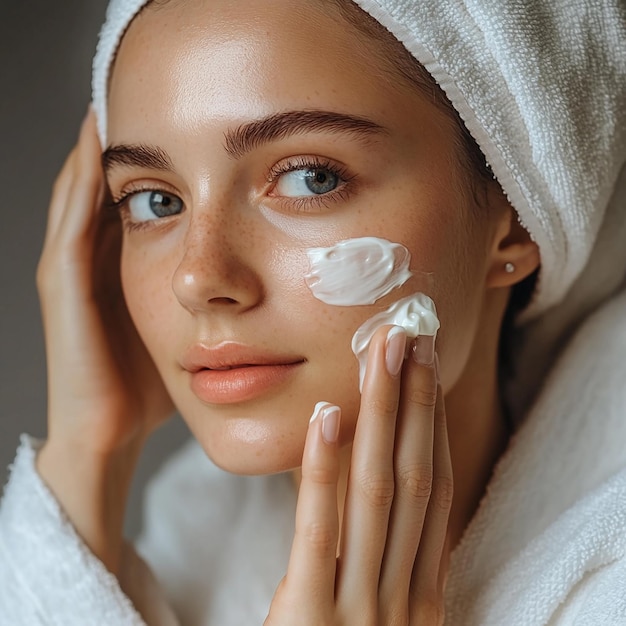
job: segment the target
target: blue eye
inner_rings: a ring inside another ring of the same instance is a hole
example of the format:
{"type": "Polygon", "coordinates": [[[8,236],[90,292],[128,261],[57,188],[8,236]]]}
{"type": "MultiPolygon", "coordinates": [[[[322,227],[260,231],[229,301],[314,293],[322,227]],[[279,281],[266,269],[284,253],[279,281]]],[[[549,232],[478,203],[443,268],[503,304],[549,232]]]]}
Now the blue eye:
{"type": "Polygon", "coordinates": [[[328,168],[322,167],[317,168],[305,168],[292,170],[281,175],[276,185],[275,190],[280,196],[291,197],[300,197],[316,195],[322,195],[333,191],[338,188],[341,182],[340,176],[328,168]]]}
{"type": "Polygon", "coordinates": [[[174,195],[159,191],[147,191],[133,194],[128,200],[127,205],[130,216],[133,222],[143,222],[171,216],[181,213],[183,209],[183,204],[181,199],[174,195]]]}

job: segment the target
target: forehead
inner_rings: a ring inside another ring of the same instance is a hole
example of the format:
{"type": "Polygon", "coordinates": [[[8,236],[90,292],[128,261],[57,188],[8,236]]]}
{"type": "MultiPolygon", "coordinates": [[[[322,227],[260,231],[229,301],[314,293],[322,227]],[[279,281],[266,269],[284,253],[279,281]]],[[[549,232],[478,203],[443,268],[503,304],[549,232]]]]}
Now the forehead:
{"type": "Polygon", "coordinates": [[[331,99],[333,107],[358,114],[359,103],[366,97],[368,106],[389,107],[389,91],[394,89],[394,79],[385,68],[375,41],[364,42],[365,35],[347,22],[325,2],[294,0],[243,0],[236,2],[217,0],[206,2],[187,0],[148,7],[133,21],[120,46],[111,79],[109,103],[110,130],[114,134],[118,121],[133,112],[143,119],[154,114],[163,119],[200,123],[207,118],[249,118],[291,108],[327,108],[331,99]]]}

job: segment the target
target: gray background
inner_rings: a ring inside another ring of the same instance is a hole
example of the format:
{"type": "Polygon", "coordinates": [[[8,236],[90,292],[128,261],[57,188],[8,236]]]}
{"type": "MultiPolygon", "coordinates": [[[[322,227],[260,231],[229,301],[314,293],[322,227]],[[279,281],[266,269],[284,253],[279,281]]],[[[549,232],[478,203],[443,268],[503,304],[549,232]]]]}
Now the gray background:
{"type": "MultiPolygon", "coordinates": [[[[75,139],[90,96],[90,67],[99,28],[105,12],[106,0],[0,0],[0,216],[0,407],[0,484],[5,485],[7,467],[13,458],[20,433],[25,432],[40,437],[46,437],[46,382],[44,346],[35,283],[35,271],[44,235],[47,207],[52,183],[75,139]]],[[[159,465],[168,453],[187,437],[188,433],[180,420],[176,418],[159,431],[148,444],[140,463],[131,494],[126,532],[135,535],[140,525],[141,488],[146,479],[159,465]]]]}

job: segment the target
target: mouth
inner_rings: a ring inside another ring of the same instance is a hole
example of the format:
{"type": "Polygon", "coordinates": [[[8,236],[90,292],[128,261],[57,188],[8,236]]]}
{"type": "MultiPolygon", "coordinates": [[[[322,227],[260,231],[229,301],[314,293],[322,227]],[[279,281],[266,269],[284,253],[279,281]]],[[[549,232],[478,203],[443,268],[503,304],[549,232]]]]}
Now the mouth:
{"type": "Polygon", "coordinates": [[[298,368],[306,362],[304,358],[295,356],[270,354],[252,347],[230,342],[226,342],[210,348],[200,343],[191,347],[185,354],[180,365],[190,374],[190,390],[205,404],[230,404],[246,402],[270,393],[277,392],[282,385],[286,384],[298,368]]]}

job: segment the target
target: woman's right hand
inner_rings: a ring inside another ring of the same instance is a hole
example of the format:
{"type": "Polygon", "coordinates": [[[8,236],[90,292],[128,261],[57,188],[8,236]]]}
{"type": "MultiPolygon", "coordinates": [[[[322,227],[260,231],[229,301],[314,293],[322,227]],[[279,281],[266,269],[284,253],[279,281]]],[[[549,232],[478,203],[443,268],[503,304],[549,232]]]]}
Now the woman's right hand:
{"type": "Polygon", "coordinates": [[[78,143],[69,156],[54,186],[49,212],[47,232],[37,275],[46,342],[48,377],[48,438],[38,457],[37,468],[91,549],[115,572],[118,563],[126,495],[137,458],[147,435],[173,413],[173,406],[154,365],[134,327],[124,301],[120,279],[121,224],[118,215],[102,209],[105,191],[94,113],[90,111],[84,121],[78,143]]]}

